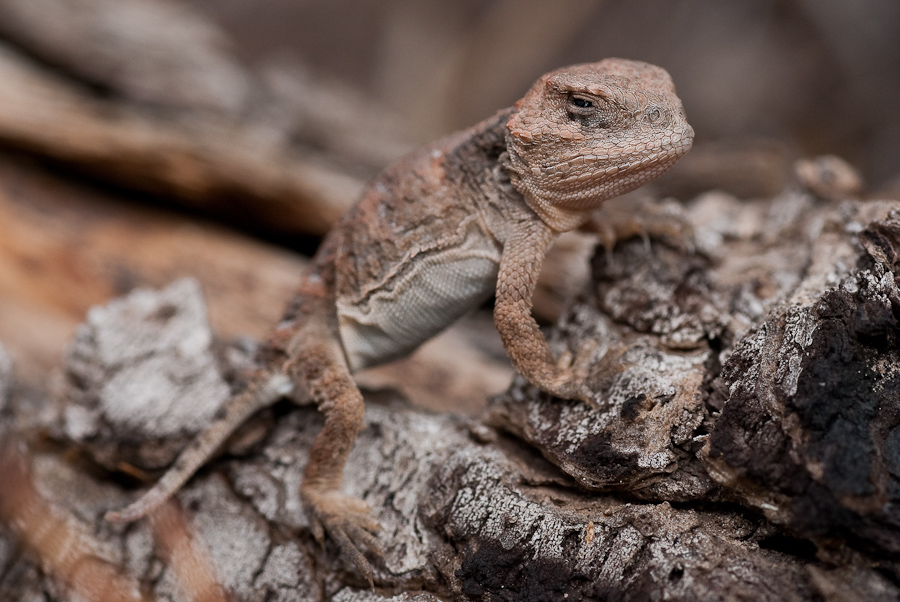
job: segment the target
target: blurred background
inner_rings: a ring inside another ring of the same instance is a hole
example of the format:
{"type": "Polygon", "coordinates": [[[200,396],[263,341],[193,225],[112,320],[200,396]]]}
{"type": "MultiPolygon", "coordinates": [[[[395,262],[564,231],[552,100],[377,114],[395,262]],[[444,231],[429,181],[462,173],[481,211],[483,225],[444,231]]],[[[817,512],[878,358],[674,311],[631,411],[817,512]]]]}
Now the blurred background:
{"type": "Polygon", "coordinates": [[[773,195],[791,183],[793,162],[801,157],[835,153],[860,170],[868,194],[898,196],[900,185],[900,2],[873,0],[453,0],[0,0],[0,340],[14,353],[25,377],[37,382],[53,367],[88,308],[139,286],[160,286],[183,274],[200,278],[208,297],[213,326],[222,336],[263,335],[278,316],[317,242],[378,170],[416,145],[475,122],[514,102],[540,74],[559,66],[616,56],[655,63],[670,71],[696,133],[695,149],[653,188],[657,196],[685,200],[712,188],[749,200],[773,195]]]}
{"type": "Polygon", "coordinates": [[[191,0],[191,4],[211,17],[233,37],[237,56],[248,65],[261,66],[272,61],[298,62],[320,77],[337,78],[402,115],[417,141],[472,124],[518,98],[539,74],[563,65],[614,56],[638,59],[663,66],[672,74],[700,142],[773,139],[802,154],[836,153],[861,168],[868,181],[877,186],[900,173],[900,111],[895,110],[900,86],[900,3],[880,0],[675,0],[566,0],[551,2],[511,0],[398,0],[381,2],[354,0],[191,0]]]}

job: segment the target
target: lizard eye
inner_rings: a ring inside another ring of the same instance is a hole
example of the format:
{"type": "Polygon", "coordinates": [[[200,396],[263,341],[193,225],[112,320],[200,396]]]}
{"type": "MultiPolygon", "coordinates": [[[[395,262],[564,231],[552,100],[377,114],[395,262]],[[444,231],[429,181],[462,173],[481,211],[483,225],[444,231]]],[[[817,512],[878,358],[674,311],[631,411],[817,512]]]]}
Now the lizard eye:
{"type": "Polygon", "coordinates": [[[580,122],[583,127],[592,128],[608,128],[613,117],[612,108],[606,99],[574,93],[570,93],[567,99],[565,108],[568,115],[571,120],[580,122]]]}
{"type": "Polygon", "coordinates": [[[594,100],[578,95],[570,94],[566,103],[566,110],[570,117],[574,119],[592,115],[597,111],[597,106],[594,100]]]}
{"type": "Polygon", "coordinates": [[[583,108],[589,108],[593,107],[593,103],[586,99],[576,97],[572,99],[572,104],[578,107],[583,108]]]}

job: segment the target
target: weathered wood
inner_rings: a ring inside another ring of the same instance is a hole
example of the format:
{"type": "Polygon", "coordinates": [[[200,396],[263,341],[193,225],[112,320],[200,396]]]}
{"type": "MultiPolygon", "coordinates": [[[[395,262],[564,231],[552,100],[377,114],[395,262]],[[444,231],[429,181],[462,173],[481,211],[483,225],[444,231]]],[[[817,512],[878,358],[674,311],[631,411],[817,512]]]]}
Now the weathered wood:
{"type": "MultiPolygon", "coordinates": [[[[313,541],[299,498],[299,476],[322,419],[313,408],[279,407],[253,420],[227,449],[230,453],[194,478],[179,496],[224,585],[240,598],[335,600],[486,600],[600,599],[769,600],[893,600],[900,594],[895,446],[900,414],[894,381],[899,370],[900,201],[826,202],[795,186],[765,202],[746,203],[722,193],[705,194],[688,204],[686,214],[695,228],[696,254],[655,241],[629,240],[593,259],[591,285],[553,330],[556,348],[575,350],[588,338],[599,344],[591,382],[600,402],[598,409],[547,397],[518,382],[494,401],[487,416],[495,429],[447,415],[416,411],[392,390],[369,391],[366,424],[347,467],[345,489],[367,500],[383,526],[384,563],[376,563],[374,593],[352,567],[338,564],[330,542],[322,549],[313,541]]],[[[167,401],[201,409],[189,387],[209,379],[238,374],[249,365],[246,353],[225,353],[235,364],[228,369],[198,358],[214,349],[204,343],[189,352],[181,342],[212,340],[187,333],[206,328],[192,286],[183,283],[157,293],[136,293],[92,315],[66,360],[67,379],[58,397],[31,418],[55,439],[109,467],[125,460],[128,474],[140,475],[159,466],[203,420],[183,412],[161,414],[154,396],[174,383],[167,401]]],[[[170,571],[153,572],[154,553],[144,524],[113,528],[99,518],[126,495],[104,482],[113,495],[69,500],[57,476],[59,457],[45,455],[39,479],[92,528],[129,550],[127,567],[162,597],[172,590],[170,571]]],[[[86,483],[103,475],[74,471],[69,477],[86,483]]],[[[22,411],[18,395],[8,411],[22,411]]]]}
{"type": "Polygon", "coordinates": [[[896,487],[900,469],[900,289],[897,284],[900,249],[900,206],[896,204],[856,207],[850,220],[831,222],[815,244],[806,278],[787,300],[758,327],[741,340],[723,367],[719,389],[728,392],[721,416],[717,420],[704,456],[716,479],[727,486],[743,503],[758,509],[775,522],[820,543],[823,559],[836,552],[828,542],[836,539],[879,560],[884,570],[900,576],[900,490],[896,487]],[[863,226],[857,241],[845,238],[839,228],[849,225],[863,226]]]}
{"type": "Polygon", "coordinates": [[[211,212],[234,220],[248,217],[276,231],[323,234],[354,200],[362,187],[360,180],[290,148],[283,139],[266,135],[266,127],[195,114],[160,116],[130,105],[94,98],[30,63],[4,46],[0,48],[0,143],[69,164],[106,181],[114,182],[128,188],[171,196],[197,208],[212,208],[211,212]]]}
{"type": "Polygon", "coordinates": [[[176,108],[187,108],[236,114],[247,106],[252,91],[252,80],[230,55],[227,38],[213,25],[186,5],[166,0],[81,0],[66,2],[55,0],[1,0],[0,5],[0,34],[45,62],[86,82],[129,100],[176,108]]]}
{"type": "Polygon", "coordinates": [[[0,162],[0,265],[0,337],[17,357],[21,377],[30,382],[41,382],[58,362],[65,344],[89,308],[138,286],[161,286],[179,277],[195,274],[200,280],[209,303],[211,319],[218,334],[228,338],[243,335],[263,338],[277,319],[307,264],[303,258],[272,246],[257,242],[224,228],[138,205],[118,203],[115,198],[55,179],[19,162],[0,162]]]}

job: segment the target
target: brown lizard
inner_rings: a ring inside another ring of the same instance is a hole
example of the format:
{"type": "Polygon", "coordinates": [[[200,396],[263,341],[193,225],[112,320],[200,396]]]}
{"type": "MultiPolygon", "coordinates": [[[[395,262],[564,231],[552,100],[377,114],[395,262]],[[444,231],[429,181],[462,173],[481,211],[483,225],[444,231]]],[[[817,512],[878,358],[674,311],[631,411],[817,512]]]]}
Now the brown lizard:
{"type": "Polygon", "coordinates": [[[133,521],[149,513],[174,493],[250,415],[285,395],[315,401],[326,419],[311,448],[301,491],[314,536],[322,543],[326,532],[371,583],[373,572],[362,551],[380,551],[373,533],[379,528],[364,501],[341,494],[344,464],[363,422],[363,399],[351,373],[404,356],[495,293],[494,320],[513,365],[530,383],[557,397],[594,402],[585,382],[587,354],[555,360],[531,313],[532,296],[547,247],[558,234],[581,226],[604,200],[628,192],[663,173],[692,146],[693,134],[668,73],[659,67],[629,60],[609,59],[556,70],[541,77],[521,100],[470,129],[448,136],[401,159],[378,176],[323,242],[308,273],[269,342],[267,367],[242,393],[234,397],[148,493],[122,511],[107,513],[109,521],[133,521]]]}

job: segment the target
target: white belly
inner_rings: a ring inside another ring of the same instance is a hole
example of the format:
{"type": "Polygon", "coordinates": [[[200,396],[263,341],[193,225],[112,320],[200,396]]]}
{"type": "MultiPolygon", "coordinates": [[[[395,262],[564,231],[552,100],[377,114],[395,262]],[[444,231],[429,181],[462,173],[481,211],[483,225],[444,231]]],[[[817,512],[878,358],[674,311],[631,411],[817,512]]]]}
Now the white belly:
{"type": "Polygon", "coordinates": [[[354,371],[402,357],[406,355],[466,313],[486,301],[495,290],[500,254],[496,244],[481,233],[472,232],[462,246],[442,250],[418,257],[414,268],[395,278],[370,296],[362,303],[350,303],[345,299],[337,299],[340,333],[350,369],[354,371]]]}

